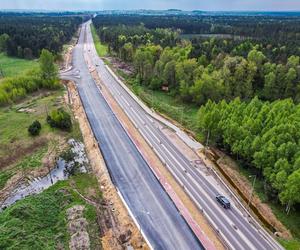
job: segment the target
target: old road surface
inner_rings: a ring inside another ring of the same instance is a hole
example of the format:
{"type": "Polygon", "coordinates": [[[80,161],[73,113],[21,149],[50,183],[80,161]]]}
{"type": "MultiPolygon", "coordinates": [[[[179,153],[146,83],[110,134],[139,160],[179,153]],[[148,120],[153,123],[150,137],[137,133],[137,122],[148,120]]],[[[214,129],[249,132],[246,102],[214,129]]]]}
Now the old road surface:
{"type": "Polygon", "coordinates": [[[205,249],[194,235],[164,190],[135,146],[126,133],[101,94],[101,90],[96,85],[90,73],[84,58],[84,53],[88,53],[87,48],[87,40],[89,29],[89,23],[83,23],[78,43],[73,50],[73,69],[61,74],[61,78],[71,80],[75,82],[86,113],[91,126],[106,162],[110,174],[113,181],[119,192],[125,201],[135,219],[139,225],[141,231],[152,249],[188,250],[205,249]]]}

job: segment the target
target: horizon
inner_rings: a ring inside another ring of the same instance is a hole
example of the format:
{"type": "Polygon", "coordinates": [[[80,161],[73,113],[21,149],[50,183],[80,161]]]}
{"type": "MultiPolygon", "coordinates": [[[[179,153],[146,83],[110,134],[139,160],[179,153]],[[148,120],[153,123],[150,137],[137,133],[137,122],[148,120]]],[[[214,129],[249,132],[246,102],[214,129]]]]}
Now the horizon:
{"type": "Polygon", "coordinates": [[[112,2],[108,0],[54,0],[48,1],[46,0],[41,3],[39,0],[12,0],[14,1],[0,2],[0,10],[23,10],[34,11],[38,10],[49,11],[68,11],[72,12],[77,11],[110,11],[114,10],[125,11],[150,10],[163,10],[176,9],[184,11],[190,11],[197,10],[209,12],[227,12],[225,11],[234,12],[275,12],[296,12],[300,11],[300,1],[294,0],[288,0],[284,1],[278,0],[267,0],[263,1],[259,0],[232,0],[229,2],[225,0],[197,1],[193,0],[159,0],[145,1],[133,0],[129,1],[119,0],[112,2]]]}
{"type": "Polygon", "coordinates": [[[256,13],[254,12],[266,13],[273,12],[277,13],[294,12],[300,12],[300,9],[296,10],[213,10],[195,9],[191,9],[191,10],[171,8],[167,9],[143,9],[139,8],[135,9],[104,9],[100,10],[96,9],[92,10],[93,9],[77,9],[73,10],[69,9],[40,9],[36,8],[26,9],[19,8],[11,9],[4,9],[0,8],[0,12],[13,12],[17,11],[18,12],[96,12],[117,11],[122,11],[126,12],[137,11],[151,11],[156,12],[154,11],[161,12],[166,11],[173,12],[179,11],[182,12],[220,12],[224,13],[229,12],[235,12],[239,13],[246,12],[251,12],[256,13]]]}

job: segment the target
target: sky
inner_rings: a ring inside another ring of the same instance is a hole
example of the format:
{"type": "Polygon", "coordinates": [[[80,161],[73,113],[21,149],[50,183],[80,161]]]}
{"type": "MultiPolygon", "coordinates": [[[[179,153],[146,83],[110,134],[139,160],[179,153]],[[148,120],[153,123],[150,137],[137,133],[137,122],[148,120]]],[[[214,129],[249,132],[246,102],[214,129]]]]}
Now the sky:
{"type": "Polygon", "coordinates": [[[255,11],[300,11],[300,0],[0,0],[0,9],[27,9],[50,10],[111,10],[115,9],[120,10],[147,9],[153,9],[157,10],[162,9],[168,9],[173,8],[185,10],[194,10],[217,11],[240,11],[244,10],[255,11]]]}

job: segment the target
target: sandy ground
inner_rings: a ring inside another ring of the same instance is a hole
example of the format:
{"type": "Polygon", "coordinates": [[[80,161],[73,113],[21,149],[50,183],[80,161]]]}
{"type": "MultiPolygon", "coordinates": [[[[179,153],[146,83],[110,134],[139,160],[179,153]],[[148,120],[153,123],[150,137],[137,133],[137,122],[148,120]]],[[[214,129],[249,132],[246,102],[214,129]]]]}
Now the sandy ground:
{"type": "Polygon", "coordinates": [[[132,137],[136,145],[142,150],[148,164],[157,169],[166,179],[181,200],[192,216],[195,221],[196,221],[204,233],[211,241],[217,249],[225,249],[217,237],[215,233],[208,223],[204,217],[199,211],[192,201],[178,184],[169,172],[161,162],[153,151],[141,135],[136,129],[127,116],[113,98],[108,89],[101,83],[99,78],[96,72],[91,73],[98,84],[99,84],[102,90],[102,93],[108,101],[114,112],[122,124],[132,137]]]}
{"type": "Polygon", "coordinates": [[[74,114],[80,125],[81,130],[86,148],[87,153],[93,172],[96,176],[99,182],[101,190],[103,193],[104,199],[112,213],[111,223],[112,227],[108,230],[102,238],[102,242],[104,249],[110,249],[115,250],[124,248],[124,244],[121,244],[119,240],[120,236],[126,234],[130,229],[131,235],[128,243],[135,249],[148,249],[148,248],[141,235],[138,229],[133,222],[118,195],[114,186],[111,181],[103,158],[101,154],[87,119],[75,86],[69,82],[68,84],[68,88],[72,102],[72,106],[74,114]]]}

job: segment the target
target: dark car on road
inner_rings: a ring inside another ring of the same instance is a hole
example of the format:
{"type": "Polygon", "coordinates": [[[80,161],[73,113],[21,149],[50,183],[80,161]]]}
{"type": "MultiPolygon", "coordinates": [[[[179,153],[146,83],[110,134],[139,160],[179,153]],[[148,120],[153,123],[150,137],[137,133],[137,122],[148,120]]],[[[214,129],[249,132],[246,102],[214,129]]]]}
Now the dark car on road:
{"type": "Polygon", "coordinates": [[[216,198],[219,203],[226,209],[229,209],[230,208],[230,204],[229,200],[225,197],[221,195],[217,195],[216,198]]]}

